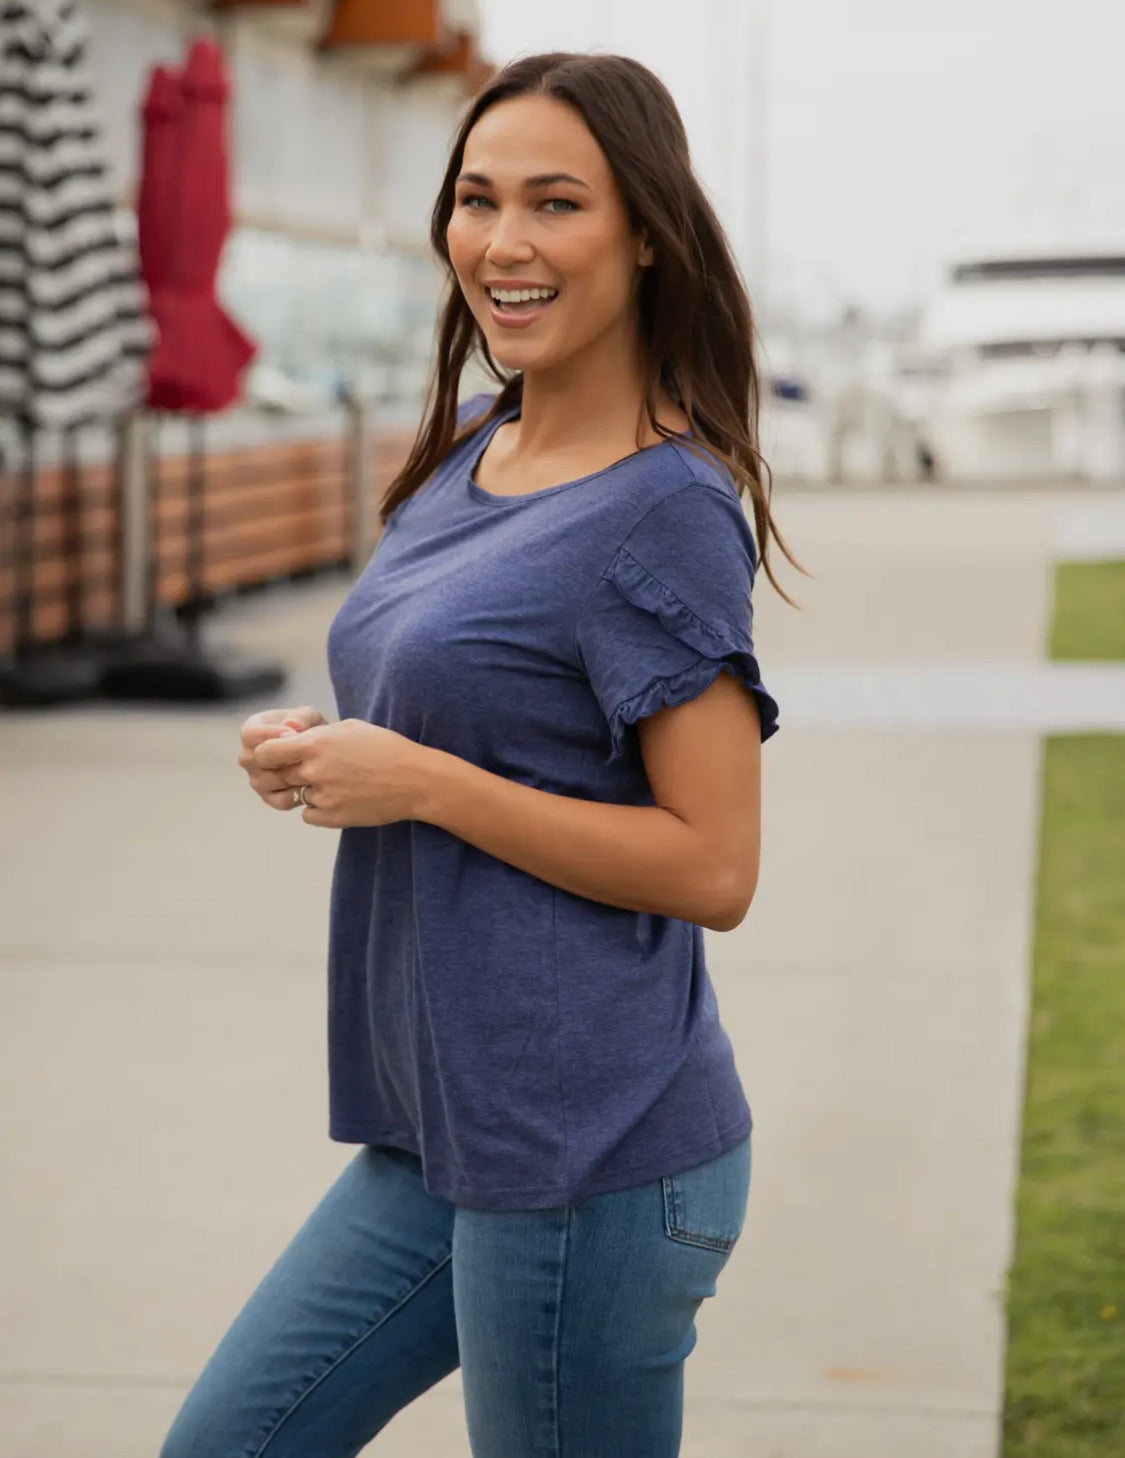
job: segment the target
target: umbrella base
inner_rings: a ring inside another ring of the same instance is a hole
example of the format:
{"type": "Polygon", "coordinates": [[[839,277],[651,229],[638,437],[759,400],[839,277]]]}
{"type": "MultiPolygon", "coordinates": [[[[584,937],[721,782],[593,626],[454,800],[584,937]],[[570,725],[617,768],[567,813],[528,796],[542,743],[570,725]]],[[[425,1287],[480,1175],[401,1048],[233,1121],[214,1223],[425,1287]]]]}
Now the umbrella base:
{"type": "Polygon", "coordinates": [[[287,671],[278,662],[245,658],[187,636],[153,633],[122,647],[106,663],[101,674],[100,693],[110,699],[190,703],[228,701],[271,694],[285,685],[287,671]]]}
{"type": "Polygon", "coordinates": [[[97,652],[88,646],[46,645],[18,654],[6,664],[0,664],[0,704],[14,708],[39,708],[80,701],[97,696],[100,691],[101,660],[97,652]]]}

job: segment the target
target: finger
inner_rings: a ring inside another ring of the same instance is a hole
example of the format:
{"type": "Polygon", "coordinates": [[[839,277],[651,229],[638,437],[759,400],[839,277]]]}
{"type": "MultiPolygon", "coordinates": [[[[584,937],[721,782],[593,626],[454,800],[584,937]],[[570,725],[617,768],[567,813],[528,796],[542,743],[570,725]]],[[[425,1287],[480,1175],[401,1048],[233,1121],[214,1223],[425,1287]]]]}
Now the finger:
{"type": "Polygon", "coordinates": [[[256,764],[262,769],[278,769],[284,766],[299,764],[308,750],[300,735],[291,734],[287,737],[276,737],[258,745],[253,752],[256,764]]]}
{"type": "Polygon", "coordinates": [[[240,727],[240,733],[244,733],[266,726],[280,725],[292,710],[282,708],[262,711],[249,716],[242,723],[240,727]]]}
{"type": "Polygon", "coordinates": [[[287,786],[280,791],[259,792],[262,800],[272,808],[281,811],[291,811],[298,808],[299,802],[295,800],[293,793],[293,787],[287,786]]]}
{"type": "Polygon", "coordinates": [[[266,710],[258,711],[248,716],[243,722],[242,727],[258,724],[275,723],[280,723],[290,711],[284,708],[277,708],[266,710]]]}
{"type": "Polygon", "coordinates": [[[261,788],[261,781],[276,777],[277,783],[268,787],[273,788],[279,788],[283,782],[280,771],[263,769],[255,757],[254,750],[244,750],[238,757],[238,764],[249,776],[252,786],[256,789],[261,788]]]}
{"type": "Polygon", "coordinates": [[[284,716],[281,723],[299,733],[324,723],[324,716],[316,709],[310,706],[301,706],[283,711],[284,716]]]}
{"type": "Polygon", "coordinates": [[[255,756],[255,752],[253,748],[245,748],[239,753],[237,761],[240,767],[252,775],[257,772],[261,772],[261,768],[255,756]]]}
{"type": "Polygon", "coordinates": [[[252,751],[260,744],[279,738],[290,736],[295,732],[284,724],[274,725],[254,725],[244,728],[241,733],[241,742],[244,748],[252,751]]]}
{"type": "Polygon", "coordinates": [[[257,793],[263,795],[284,792],[290,793],[294,785],[287,776],[273,772],[258,771],[250,775],[251,788],[257,793]]]}
{"type": "Polygon", "coordinates": [[[306,806],[302,812],[302,818],[305,824],[316,827],[332,829],[339,828],[336,824],[333,816],[329,813],[314,806],[306,806]]]}
{"type": "Polygon", "coordinates": [[[243,741],[253,745],[286,731],[301,732],[324,723],[323,715],[316,709],[308,705],[291,708],[267,710],[248,717],[240,727],[240,735],[243,741]]]}

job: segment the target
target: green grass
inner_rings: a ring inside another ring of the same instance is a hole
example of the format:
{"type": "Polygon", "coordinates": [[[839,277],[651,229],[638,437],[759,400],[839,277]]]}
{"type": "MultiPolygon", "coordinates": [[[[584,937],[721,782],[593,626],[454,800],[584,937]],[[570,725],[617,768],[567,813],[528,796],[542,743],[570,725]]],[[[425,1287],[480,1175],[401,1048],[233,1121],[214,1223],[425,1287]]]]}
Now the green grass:
{"type": "MultiPolygon", "coordinates": [[[[1093,735],[1053,738],[1046,746],[1028,1075],[1017,1213],[1017,1250],[1009,1281],[1004,1458],[1121,1458],[1125,1453],[1125,736],[1093,735]]],[[[1093,564],[1059,570],[1054,648],[1076,659],[1108,656],[1115,632],[1125,658],[1125,564],[1093,564]]]]}
{"type": "Polygon", "coordinates": [[[1059,659],[1080,660],[1125,659],[1125,560],[1086,563],[1063,563],[1056,569],[1055,588],[1055,609],[1050,648],[1051,657],[1059,659]]]}

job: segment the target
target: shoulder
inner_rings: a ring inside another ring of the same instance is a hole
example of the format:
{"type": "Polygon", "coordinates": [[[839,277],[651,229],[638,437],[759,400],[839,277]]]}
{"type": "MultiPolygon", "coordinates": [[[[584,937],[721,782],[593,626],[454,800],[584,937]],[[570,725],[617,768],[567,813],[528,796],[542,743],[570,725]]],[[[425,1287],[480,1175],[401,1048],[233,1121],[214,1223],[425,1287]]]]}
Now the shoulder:
{"type": "Polygon", "coordinates": [[[753,531],[730,473],[722,460],[679,441],[671,441],[661,452],[661,470],[651,474],[648,491],[636,518],[621,545],[621,550],[650,559],[654,554],[701,560],[718,555],[748,558],[751,570],[756,566],[757,553],[753,531]]]}
{"type": "Polygon", "coordinates": [[[457,404],[454,432],[449,448],[435,468],[435,474],[455,466],[464,452],[480,434],[498,397],[496,393],[475,393],[457,404]]]}
{"type": "Polygon", "coordinates": [[[701,447],[676,438],[668,438],[659,444],[637,452],[607,471],[625,478],[623,494],[627,494],[635,509],[634,521],[638,523],[650,512],[660,510],[664,504],[682,493],[700,504],[700,510],[706,512],[708,498],[741,507],[740,499],[729,472],[723,463],[701,447]]]}
{"type": "Polygon", "coordinates": [[[458,433],[474,428],[481,423],[498,398],[498,392],[492,393],[483,392],[473,394],[458,404],[456,419],[458,433]]]}
{"type": "Polygon", "coordinates": [[[670,449],[676,455],[684,475],[685,482],[692,482],[716,492],[739,505],[741,500],[729,470],[725,463],[705,446],[676,440],[670,443],[670,449]]]}

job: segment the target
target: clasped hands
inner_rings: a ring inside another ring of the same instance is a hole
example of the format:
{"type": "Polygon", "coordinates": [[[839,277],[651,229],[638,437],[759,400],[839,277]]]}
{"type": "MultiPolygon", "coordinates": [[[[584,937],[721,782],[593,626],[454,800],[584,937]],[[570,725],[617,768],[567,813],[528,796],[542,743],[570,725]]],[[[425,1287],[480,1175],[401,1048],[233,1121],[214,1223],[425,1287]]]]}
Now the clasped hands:
{"type": "Polygon", "coordinates": [[[239,764],[247,773],[252,788],[267,805],[284,812],[301,807],[304,823],[329,829],[382,825],[405,819],[417,819],[424,779],[425,747],[389,729],[352,718],[331,724],[314,708],[265,710],[248,718],[242,725],[239,764]],[[304,785],[306,800],[302,809],[294,792],[304,785]]]}

